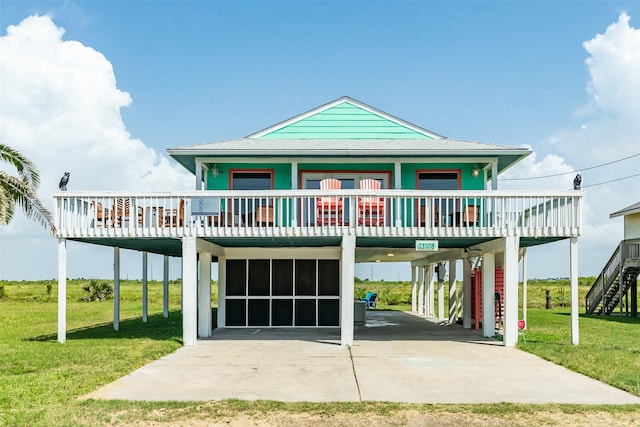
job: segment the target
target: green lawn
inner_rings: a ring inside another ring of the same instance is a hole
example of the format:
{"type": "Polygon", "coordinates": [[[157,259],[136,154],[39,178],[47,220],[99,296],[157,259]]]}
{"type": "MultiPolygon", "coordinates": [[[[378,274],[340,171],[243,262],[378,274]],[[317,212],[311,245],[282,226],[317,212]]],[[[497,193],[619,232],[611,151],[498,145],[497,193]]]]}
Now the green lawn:
{"type": "MultiPolygon", "coordinates": [[[[318,404],[232,401],[207,403],[92,401],[78,401],[78,397],[176,349],[181,346],[181,317],[179,307],[179,283],[170,285],[170,317],[162,318],[162,286],[158,281],[149,284],[149,322],[142,324],[140,282],[124,281],[121,288],[121,317],[120,332],[114,332],[111,324],[113,313],[113,302],[81,302],[83,285],[88,280],[69,280],[68,285],[67,316],[68,328],[67,341],[63,346],[56,342],[57,318],[57,289],[54,283],[47,292],[47,282],[0,282],[5,294],[0,303],[0,425],[66,425],[177,424],[202,425],[202,420],[217,421],[223,424],[238,417],[248,423],[261,425],[301,423],[301,417],[309,418],[309,425],[333,420],[337,424],[347,425],[362,418],[362,425],[390,424],[419,415],[420,424],[430,424],[451,418],[452,425],[465,419],[478,425],[507,424],[511,425],[560,424],[567,414],[588,424],[593,416],[600,420],[622,420],[629,425],[640,422],[640,406],[622,407],[601,407],[566,405],[405,405],[386,403],[318,404]],[[475,423],[486,418],[487,424],[475,423]]],[[[526,345],[520,343],[520,348],[640,396],[640,323],[638,319],[580,316],[581,345],[571,346],[569,308],[559,307],[551,310],[530,307],[526,345]]],[[[410,296],[410,283],[358,283],[356,292],[378,291],[383,307],[407,309],[410,296]]],[[[531,307],[544,307],[544,289],[551,287],[558,296],[563,284],[530,283],[529,294],[531,307]]]]}

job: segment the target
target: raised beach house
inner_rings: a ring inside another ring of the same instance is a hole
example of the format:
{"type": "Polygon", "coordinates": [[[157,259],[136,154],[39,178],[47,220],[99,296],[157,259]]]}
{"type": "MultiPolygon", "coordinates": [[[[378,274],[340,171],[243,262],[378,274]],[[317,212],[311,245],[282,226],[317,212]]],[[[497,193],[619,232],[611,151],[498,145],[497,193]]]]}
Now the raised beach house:
{"type": "Polygon", "coordinates": [[[580,234],[582,192],[574,190],[544,191],[499,191],[497,176],[531,153],[529,149],[446,138],[346,96],[243,138],[168,149],[170,156],[194,175],[194,191],[142,193],[118,192],[60,192],[54,194],[59,257],[59,341],[65,341],[66,240],[114,247],[116,298],[114,304],[114,328],[119,322],[118,272],[119,247],[167,256],[182,257],[183,345],[196,345],[198,339],[212,334],[211,303],[211,265],[218,262],[219,300],[216,323],[218,328],[340,328],[342,345],[354,343],[354,267],[361,262],[409,262],[412,275],[412,311],[461,322],[465,328],[479,328],[484,336],[494,336],[497,316],[502,323],[504,345],[513,347],[518,339],[518,264],[527,247],[569,238],[573,333],[577,345],[577,239],[580,234]],[[443,281],[449,280],[451,313],[443,313],[443,281]],[[455,291],[456,264],[463,259],[462,288],[455,291]],[[441,293],[436,313],[434,293],[441,293]]]}

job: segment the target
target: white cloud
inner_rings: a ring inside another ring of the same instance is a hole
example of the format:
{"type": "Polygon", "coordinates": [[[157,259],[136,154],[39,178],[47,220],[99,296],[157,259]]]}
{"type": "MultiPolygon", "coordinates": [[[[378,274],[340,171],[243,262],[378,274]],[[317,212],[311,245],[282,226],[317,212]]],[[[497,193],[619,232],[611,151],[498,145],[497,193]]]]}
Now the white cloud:
{"type": "Polygon", "coordinates": [[[640,31],[629,26],[630,17],[623,12],[617,22],[609,26],[604,34],[600,34],[583,44],[584,48],[592,55],[586,61],[590,71],[591,79],[588,90],[592,98],[592,104],[599,111],[608,115],[618,115],[626,119],[632,120],[636,123],[640,122],[640,110],[637,103],[640,98],[640,54],[640,31]]]}
{"type": "MultiPolygon", "coordinates": [[[[630,17],[624,13],[602,33],[582,44],[589,55],[585,62],[590,76],[586,89],[587,100],[584,105],[578,107],[575,116],[581,122],[573,128],[560,129],[552,134],[536,148],[548,146],[561,155],[549,154],[539,161],[535,153],[506,173],[504,178],[533,177],[555,174],[598,165],[640,153],[638,138],[640,134],[640,37],[640,30],[630,27],[630,17]]],[[[633,158],[602,167],[582,171],[585,194],[583,209],[583,234],[579,241],[580,275],[597,275],[623,236],[621,219],[609,219],[610,213],[640,200],[640,177],[617,181],[602,185],[597,184],[637,174],[640,157],[633,158]]],[[[560,244],[535,248],[530,252],[535,253],[537,269],[533,274],[539,277],[568,275],[568,246],[560,244]],[[558,263],[565,256],[566,262],[558,263]]],[[[573,173],[566,175],[539,180],[505,181],[500,183],[501,188],[554,189],[572,189],[573,173]]]]}
{"type": "MultiPolygon", "coordinates": [[[[536,190],[551,189],[555,190],[562,189],[571,189],[575,174],[571,173],[574,169],[571,165],[567,164],[565,159],[555,154],[547,154],[542,160],[538,161],[538,155],[535,151],[499,177],[499,189],[519,189],[536,190]],[[566,174],[543,179],[529,179],[532,177],[541,177],[559,174],[566,174]]],[[[534,147],[526,147],[532,149],[534,147]]]]}
{"type": "MultiPolygon", "coordinates": [[[[76,41],[63,41],[64,29],[60,28],[47,16],[30,16],[17,25],[8,27],[6,35],[0,38],[0,71],[3,88],[0,94],[0,136],[4,143],[20,151],[34,162],[40,170],[42,181],[40,197],[52,208],[50,193],[57,190],[57,183],[65,170],[71,172],[69,190],[131,190],[142,191],[191,189],[194,181],[185,170],[129,134],[120,114],[121,108],[129,106],[133,100],[129,94],[118,89],[112,65],[101,53],[76,41]]],[[[23,277],[34,270],[14,248],[25,247],[25,238],[40,237],[40,241],[30,239],[27,250],[39,259],[56,257],[55,244],[42,227],[27,220],[19,213],[13,222],[2,230],[0,273],[4,277],[23,277]]]]}
{"type": "MultiPolygon", "coordinates": [[[[7,29],[7,35],[0,38],[0,71],[3,87],[0,93],[0,136],[4,142],[24,153],[40,167],[43,179],[41,197],[48,202],[63,172],[71,171],[69,190],[163,190],[192,188],[192,176],[128,133],[119,110],[131,104],[131,96],[117,88],[114,70],[108,60],[100,53],[78,42],[63,40],[64,30],[56,26],[49,17],[33,16],[7,29]]],[[[578,123],[556,131],[535,146],[536,152],[506,173],[505,178],[531,177],[565,172],[614,160],[640,152],[638,137],[640,131],[640,30],[632,27],[629,15],[621,14],[616,22],[584,43],[590,80],[585,90],[586,100],[567,121],[578,123]]],[[[589,187],[594,184],[638,173],[638,157],[606,167],[583,171],[585,189],[583,235],[580,240],[580,274],[597,274],[622,236],[621,219],[610,220],[608,214],[640,200],[640,177],[589,187]]],[[[0,230],[0,277],[41,277],[41,268],[49,272],[44,277],[55,276],[55,242],[43,228],[19,217],[10,225],[0,230]]],[[[529,252],[538,260],[529,264],[531,276],[542,277],[568,275],[568,243],[535,247],[529,252]]],[[[500,182],[500,188],[541,189],[570,189],[574,173],[548,179],[500,182]]],[[[103,277],[110,275],[110,261],[100,257],[103,263],[95,273],[103,277]]],[[[70,275],[89,275],[80,268],[70,265],[70,275]]],[[[76,250],[84,254],[90,245],[72,245],[69,252],[76,250]]],[[[74,256],[70,252],[69,261],[72,265],[74,256]]]]}

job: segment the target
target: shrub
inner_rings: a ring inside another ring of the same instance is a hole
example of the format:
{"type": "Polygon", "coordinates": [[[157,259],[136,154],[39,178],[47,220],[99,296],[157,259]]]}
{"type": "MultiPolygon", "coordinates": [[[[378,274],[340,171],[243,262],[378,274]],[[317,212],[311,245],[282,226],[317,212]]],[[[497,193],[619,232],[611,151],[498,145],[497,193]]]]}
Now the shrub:
{"type": "Polygon", "coordinates": [[[82,301],[88,302],[91,301],[104,301],[113,298],[113,287],[110,283],[104,282],[100,282],[96,280],[92,280],[82,288],[85,293],[83,297],[82,296],[82,301]]]}
{"type": "Polygon", "coordinates": [[[4,285],[0,285],[0,299],[4,299],[6,296],[4,285]]]}
{"type": "Polygon", "coordinates": [[[399,305],[405,303],[410,303],[410,296],[408,300],[407,299],[406,295],[404,295],[400,293],[393,292],[386,295],[384,299],[385,299],[387,304],[390,305],[399,305]]]}

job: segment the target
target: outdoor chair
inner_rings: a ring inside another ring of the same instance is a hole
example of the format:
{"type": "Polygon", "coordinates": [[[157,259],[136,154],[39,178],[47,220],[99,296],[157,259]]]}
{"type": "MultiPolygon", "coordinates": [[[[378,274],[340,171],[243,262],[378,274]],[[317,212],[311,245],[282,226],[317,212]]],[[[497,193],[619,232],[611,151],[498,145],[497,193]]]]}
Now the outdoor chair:
{"type": "Polygon", "coordinates": [[[104,208],[102,202],[93,201],[92,204],[95,211],[95,223],[96,227],[103,227],[111,225],[110,222],[111,221],[109,209],[104,208]]]}
{"type": "Polygon", "coordinates": [[[274,215],[273,206],[267,205],[259,205],[254,213],[254,217],[253,224],[255,226],[272,226],[274,223],[274,215]]]}
{"type": "Polygon", "coordinates": [[[433,203],[431,211],[432,217],[428,219],[426,207],[425,205],[421,205],[419,209],[419,214],[418,218],[420,227],[431,226],[435,227],[439,226],[439,213],[437,204],[433,203]]]}
{"type": "Polygon", "coordinates": [[[378,297],[377,293],[372,292],[368,292],[365,297],[366,298],[360,298],[357,300],[365,302],[366,306],[366,308],[377,308],[377,297],[378,297]]]}
{"type": "MultiPolygon", "coordinates": [[[[337,225],[342,225],[343,209],[343,202],[342,197],[318,197],[316,200],[316,225],[326,225],[328,224],[337,225]]],[[[329,178],[320,181],[320,191],[337,190],[341,189],[341,183],[338,179],[329,178]]]]}
{"type": "Polygon", "coordinates": [[[467,205],[464,209],[462,217],[462,224],[465,226],[478,226],[478,208],[474,205],[467,205]]]}
{"type": "MultiPolygon", "coordinates": [[[[112,221],[113,225],[118,227],[122,227],[125,221],[131,221],[131,200],[128,198],[117,198],[114,202],[111,213],[112,221]]],[[[142,216],[140,210],[138,210],[138,215],[137,219],[139,224],[142,225],[142,216]]]]}
{"type": "MultiPolygon", "coordinates": [[[[384,197],[378,197],[367,196],[358,198],[358,224],[376,226],[384,225],[385,219],[385,201],[384,197]]],[[[380,180],[372,179],[362,179],[359,184],[359,189],[374,190],[380,190],[381,186],[380,180]]]]}
{"type": "Polygon", "coordinates": [[[185,199],[180,199],[178,208],[166,209],[164,212],[163,225],[166,227],[184,227],[185,218],[185,199]]]}

